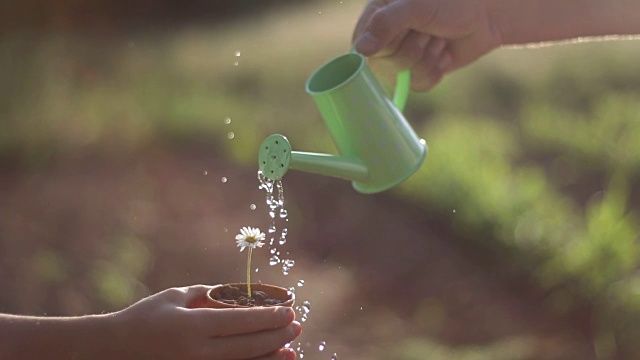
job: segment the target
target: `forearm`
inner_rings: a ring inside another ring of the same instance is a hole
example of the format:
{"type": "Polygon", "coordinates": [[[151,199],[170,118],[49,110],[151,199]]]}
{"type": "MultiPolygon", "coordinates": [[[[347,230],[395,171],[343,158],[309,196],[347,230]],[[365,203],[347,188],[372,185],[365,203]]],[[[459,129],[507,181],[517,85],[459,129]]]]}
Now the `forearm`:
{"type": "Polygon", "coordinates": [[[594,37],[610,35],[621,35],[640,34],[640,0],[487,0],[488,10],[501,35],[502,45],[522,44],[569,39],[580,37],[594,37]]]}
{"type": "Polygon", "coordinates": [[[52,360],[93,359],[108,359],[114,345],[115,331],[111,315],[93,315],[89,316],[60,318],[50,317],[31,317],[4,315],[0,313],[0,359],[31,360],[48,359],[52,360]]]}

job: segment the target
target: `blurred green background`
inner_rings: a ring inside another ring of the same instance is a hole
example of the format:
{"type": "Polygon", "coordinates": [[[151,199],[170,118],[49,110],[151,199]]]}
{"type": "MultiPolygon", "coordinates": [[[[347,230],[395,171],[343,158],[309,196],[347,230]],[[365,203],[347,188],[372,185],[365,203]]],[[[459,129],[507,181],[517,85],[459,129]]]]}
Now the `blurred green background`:
{"type": "MultiPolygon", "coordinates": [[[[637,359],[640,352],[640,279],[638,275],[640,226],[640,43],[636,41],[605,41],[522,49],[502,49],[447,77],[433,92],[411,95],[405,115],[431,148],[422,170],[398,188],[376,195],[358,195],[346,181],[292,172],[284,179],[289,239],[283,250],[297,263],[288,276],[268,264],[268,253],[255,253],[256,280],[295,287],[299,299],[311,301],[312,309],[299,344],[305,359],[329,359],[334,352],[341,359],[637,359]]],[[[357,0],[194,2],[121,2],[60,0],[46,3],[34,0],[8,6],[0,14],[0,278],[0,312],[29,314],[72,315],[117,310],[166,287],[242,280],[245,257],[236,250],[233,237],[242,225],[269,227],[266,206],[256,178],[257,148],[265,137],[276,132],[288,136],[295,150],[336,153],[329,136],[303,84],[319,65],[349,49],[352,29],[366,1],[357,0]]]]}

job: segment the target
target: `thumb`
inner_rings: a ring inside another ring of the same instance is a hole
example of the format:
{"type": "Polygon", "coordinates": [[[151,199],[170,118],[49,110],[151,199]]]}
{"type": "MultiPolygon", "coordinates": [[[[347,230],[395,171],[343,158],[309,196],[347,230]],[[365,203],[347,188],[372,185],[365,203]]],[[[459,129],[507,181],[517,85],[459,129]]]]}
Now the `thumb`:
{"type": "Polygon", "coordinates": [[[184,287],[179,289],[182,293],[175,297],[177,298],[172,299],[176,305],[182,307],[191,308],[195,308],[206,307],[207,302],[206,294],[213,286],[199,285],[194,285],[192,286],[184,287]]]}
{"type": "Polygon", "coordinates": [[[356,50],[366,56],[371,56],[388,46],[403,33],[409,30],[420,28],[422,31],[427,26],[435,11],[435,5],[434,1],[397,0],[393,1],[383,6],[376,5],[377,9],[366,8],[359,23],[359,27],[356,31],[360,33],[355,42],[354,46],[356,50]]]}

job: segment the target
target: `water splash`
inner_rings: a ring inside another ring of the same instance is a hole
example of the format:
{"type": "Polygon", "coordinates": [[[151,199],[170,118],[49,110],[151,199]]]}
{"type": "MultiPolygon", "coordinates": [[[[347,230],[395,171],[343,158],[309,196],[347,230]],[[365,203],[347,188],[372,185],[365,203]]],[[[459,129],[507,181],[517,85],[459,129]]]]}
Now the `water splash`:
{"type": "Polygon", "coordinates": [[[288,213],[284,206],[284,188],[281,180],[271,180],[264,176],[261,171],[258,171],[258,176],[259,184],[258,188],[266,192],[265,200],[268,210],[269,217],[272,221],[267,231],[270,236],[269,241],[270,252],[273,255],[270,260],[270,265],[274,266],[282,263],[282,273],[287,276],[291,268],[296,263],[292,260],[279,258],[279,251],[276,250],[276,236],[278,239],[277,245],[285,245],[287,241],[288,229],[284,226],[279,233],[276,225],[277,217],[281,220],[288,221],[288,213]]]}
{"type": "Polygon", "coordinates": [[[276,255],[274,255],[270,258],[269,263],[270,266],[274,266],[280,263],[281,261],[281,259],[276,255]]]}
{"type": "Polygon", "coordinates": [[[291,269],[295,265],[295,261],[291,259],[284,259],[282,263],[282,271],[284,275],[288,275],[291,269]]]}
{"type": "MultiPolygon", "coordinates": [[[[270,225],[267,231],[270,239],[269,246],[271,257],[269,261],[270,266],[280,265],[283,275],[288,276],[295,264],[293,259],[281,257],[278,247],[286,245],[288,233],[288,227],[279,225],[288,223],[288,212],[285,208],[284,188],[281,180],[273,180],[269,179],[259,170],[257,174],[259,182],[258,189],[265,191],[265,201],[270,221],[270,225]]],[[[311,303],[308,301],[303,301],[301,305],[296,306],[295,309],[299,316],[301,322],[307,322],[311,308],[311,303]]],[[[299,342],[296,349],[299,359],[303,359],[305,354],[301,344],[299,342]]],[[[305,280],[298,280],[296,283],[298,287],[304,286],[305,280]]],[[[296,288],[292,286],[287,290],[291,293],[295,293],[296,288]]],[[[327,343],[323,341],[320,351],[324,350],[327,343]]],[[[308,342],[305,346],[309,349],[312,345],[308,342]]],[[[289,251],[284,251],[287,257],[289,255],[289,251]]]]}
{"type": "Polygon", "coordinates": [[[287,239],[286,238],[288,232],[287,228],[284,228],[281,233],[279,241],[279,245],[283,245],[286,244],[287,239]]]}
{"type": "Polygon", "coordinates": [[[301,315],[301,319],[299,319],[303,322],[306,322],[308,318],[311,308],[311,303],[308,301],[304,301],[301,305],[297,306],[296,309],[301,315]]]}

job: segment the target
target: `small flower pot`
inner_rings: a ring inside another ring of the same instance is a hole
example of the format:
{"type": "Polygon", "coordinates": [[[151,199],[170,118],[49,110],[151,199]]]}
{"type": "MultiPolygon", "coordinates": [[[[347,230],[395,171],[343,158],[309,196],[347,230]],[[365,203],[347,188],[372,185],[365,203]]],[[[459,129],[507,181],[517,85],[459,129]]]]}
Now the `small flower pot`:
{"type": "Polygon", "coordinates": [[[259,306],[293,306],[295,299],[295,295],[287,289],[272,285],[257,283],[252,283],[251,286],[252,297],[247,296],[247,283],[232,283],[217,285],[208,291],[205,299],[189,307],[196,308],[245,308],[259,306]]]}

